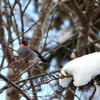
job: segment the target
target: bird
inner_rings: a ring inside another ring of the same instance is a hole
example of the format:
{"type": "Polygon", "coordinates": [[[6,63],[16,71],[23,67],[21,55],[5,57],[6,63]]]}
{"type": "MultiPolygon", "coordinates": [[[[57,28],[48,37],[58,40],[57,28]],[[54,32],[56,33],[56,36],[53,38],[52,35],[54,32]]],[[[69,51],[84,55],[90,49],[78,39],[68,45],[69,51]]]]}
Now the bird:
{"type": "Polygon", "coordinates": [[[27,62],[30,60],[34,60],[37,55],[41,60],[43,62],[47,62],[47,60],[43,58],[43,57],[34,47],[30,46],[27,40],[23,40],[25,41],[22,41],[18,50],[17,51],[18,55],[20,59],[24,59],[26,63],[27,62]]]}

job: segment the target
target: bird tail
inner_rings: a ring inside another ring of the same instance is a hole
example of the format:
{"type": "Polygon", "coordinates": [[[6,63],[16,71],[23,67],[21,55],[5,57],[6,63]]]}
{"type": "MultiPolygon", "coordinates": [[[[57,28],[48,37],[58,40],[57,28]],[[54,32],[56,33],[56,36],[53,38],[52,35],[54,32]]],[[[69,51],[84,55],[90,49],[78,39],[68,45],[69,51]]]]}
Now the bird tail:
{"type": "Polygon", "coordinates": [[[47,60],[43,58],[43,57],[37,50],[32,47],[29,47],[33,50],[31,51],[34,51],[37,55],[43,62],[47,62],[47,60]]]}

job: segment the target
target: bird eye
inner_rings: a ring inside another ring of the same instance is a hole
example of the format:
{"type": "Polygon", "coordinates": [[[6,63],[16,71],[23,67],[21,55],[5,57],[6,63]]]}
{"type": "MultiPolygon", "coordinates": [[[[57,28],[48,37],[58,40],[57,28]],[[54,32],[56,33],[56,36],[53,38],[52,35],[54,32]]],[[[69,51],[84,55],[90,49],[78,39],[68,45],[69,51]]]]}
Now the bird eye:
{"type": "Polygon", "coordinates": [[[28,44],[27,40],[26,42],[25,40],[25,44],[28,44]]]}

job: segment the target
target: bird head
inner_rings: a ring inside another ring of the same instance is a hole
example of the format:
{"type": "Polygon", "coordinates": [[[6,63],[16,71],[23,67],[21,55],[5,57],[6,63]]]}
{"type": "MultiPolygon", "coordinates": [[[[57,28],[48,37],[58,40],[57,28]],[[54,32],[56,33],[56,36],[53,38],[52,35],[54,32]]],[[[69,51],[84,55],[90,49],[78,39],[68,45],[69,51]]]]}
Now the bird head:
{"type": "Polygon", "coordinates": [[[29,45],[27,40],[26,40],[22,41],[22,42],[20,46],[31,46],[29,45]]]}

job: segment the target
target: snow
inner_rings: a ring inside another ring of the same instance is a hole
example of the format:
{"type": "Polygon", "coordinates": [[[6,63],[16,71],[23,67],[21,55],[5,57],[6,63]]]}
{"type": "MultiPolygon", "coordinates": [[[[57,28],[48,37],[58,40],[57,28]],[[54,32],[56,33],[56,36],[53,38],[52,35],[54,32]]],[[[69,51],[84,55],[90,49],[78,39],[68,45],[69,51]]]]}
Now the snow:
{"type": "MultiPolygon", "coordinates": [[[[71,74],[73,77],[73,81],[74,79],[73,84],[76,86],[82,86],[87,84],[92,79],[99,74],[100,74],[100,52],[96,52],[94,53],[90,53],[92,54],[85,55],[81,57],[75,58],[75,59],[71,61],[66,64],[65,65],[61,71],[61,72],[63,75],[67,75],[66,72],[69,74],[71,74]]],[[[59,79],[59,84],[63,87],[68,87],[68,86],[72,79],[64,78],[66,79],[59,79]]]]}
{"type": "MultiPolygon", "coordinates": [[[[72,78],[61,78],[63,79],[59,79],[59,84],[64,87],[68,87],[69,83],[72,81],[72,78]]],[[[61,72],[65,77],[67,75],[66,72],[67,71],[61,70],[61,72]]]]}

